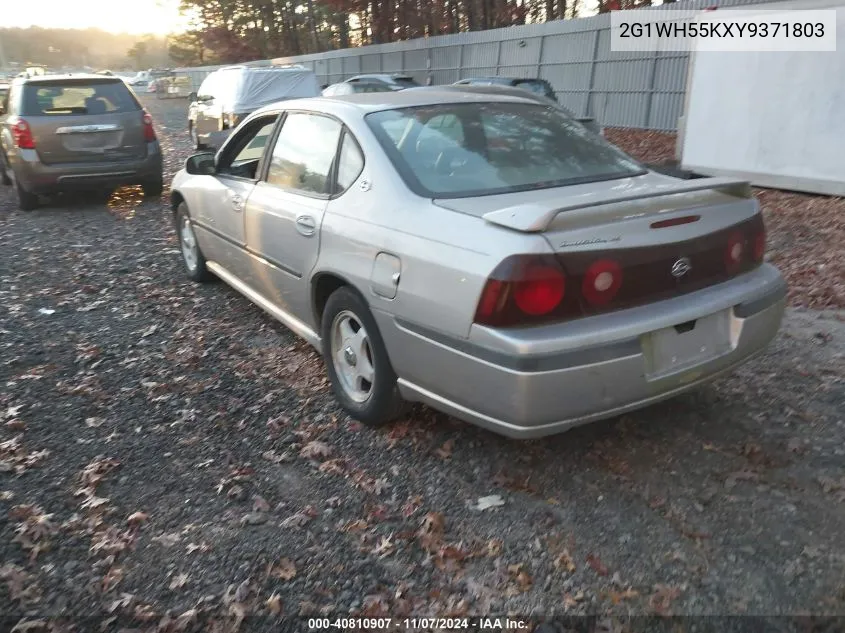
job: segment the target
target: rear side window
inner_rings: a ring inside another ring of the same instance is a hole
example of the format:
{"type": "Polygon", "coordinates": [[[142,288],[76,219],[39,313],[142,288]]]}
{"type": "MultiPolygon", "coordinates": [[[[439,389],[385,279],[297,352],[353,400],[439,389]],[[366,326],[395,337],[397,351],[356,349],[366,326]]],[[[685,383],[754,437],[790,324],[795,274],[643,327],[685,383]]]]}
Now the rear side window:
{"type": "Polygon", "coordinates": [[[418,87],[419,85],[413,78],[405,76],[393,77],[394,82],[405,87],[418,87]]]}
{"type": "Polygon", "coordinates": [[[27,116],[46,116],[89,115],[131,112],[140,110],[140,106],[122,81],[117,82],[67,83],[47,83],[41,82],[24,85],[23,94],[23,102],[22,115],[27,116]]]}

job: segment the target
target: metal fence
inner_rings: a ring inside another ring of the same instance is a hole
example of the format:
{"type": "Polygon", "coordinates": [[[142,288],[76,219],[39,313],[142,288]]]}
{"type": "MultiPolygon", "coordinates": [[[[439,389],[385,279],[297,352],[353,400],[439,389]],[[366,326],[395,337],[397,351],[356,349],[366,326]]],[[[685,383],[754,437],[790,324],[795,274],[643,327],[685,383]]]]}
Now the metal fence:
{"type": "MultiPolygon", "coordinates": [[[[314,70],[322,84],[331,84],[364,73],[407,73],[423,84],[430,76],[434,85],[449,84],[464,78],[478,76],[540,77],[551,83],[561,103],[579,116],[591,116],[604,126],[674,131],[683,109],[689,53],[672,51],[614,52],[610,50],[610,14],[591,17],[441,36],[278,59],[249,62],[254,66],[268,66],[275,62],[302,64],[314,70]]],[[[761,4],[778,0],[684,0],[671,5],[676,9],[696,9],[761,4]]],[[[176,68],[177,73],[190,76],[195,90],[207,74],[220,67],[176,68]]]]}

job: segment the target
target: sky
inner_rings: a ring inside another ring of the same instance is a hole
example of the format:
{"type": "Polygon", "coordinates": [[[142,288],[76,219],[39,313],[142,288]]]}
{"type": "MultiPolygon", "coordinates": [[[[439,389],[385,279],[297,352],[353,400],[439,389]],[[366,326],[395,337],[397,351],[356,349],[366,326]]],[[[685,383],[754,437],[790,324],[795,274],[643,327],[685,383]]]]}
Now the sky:
{"type": "Polygon", "coordinates": [[[24,11],[2,11],[2,26],[7,27],[22,27],[37,26],[47,28],[83,28],[94,27],[113,32],[165,34],[179,29],[182,25],[178,10],[179,0],[26,0],[24,11]]]}

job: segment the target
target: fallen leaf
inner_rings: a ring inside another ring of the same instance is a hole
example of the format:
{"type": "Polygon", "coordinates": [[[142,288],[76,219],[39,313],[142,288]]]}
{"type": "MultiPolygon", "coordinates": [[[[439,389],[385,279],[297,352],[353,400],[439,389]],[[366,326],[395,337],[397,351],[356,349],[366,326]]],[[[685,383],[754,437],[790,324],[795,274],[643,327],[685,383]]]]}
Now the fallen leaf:
{"type": "Polygon", "coordinates": [[[679,588],[662,585],[656,585],[654,594],[650,597],[649,604],[659,615],[666,615],[673,600],[680,596],[681,592],[679,588]]]}
{"type": "Polygon", "coordinates": [[[178,589],[186,585],[189,579],[188,575],[184,573],[180,573],[180,574],[173,576],[169,584],[169,589],[172,590],[178,589]]]}
{"type": "Polygon", "coordinates": [[[46,315],[51,315],[55,313],[54,309],[41,308],[38,310],[39,314],[46,315]]]}
{"type": "Polygon", "coordinates": [[[607,576],[609,572],[608,568],[607,568],[597,556],[593,554],[588,554],[586,561],[591,568],[600,576],[607,576]]]}
{"type": "Polygon", "coordinates": [[[282,580],[287,581],[291,580],[296,576],[297,572],[295,565],[288,557],[281,559],[277,564],[272,567],[271,575],[282,580]]]}
{"type": "Polygon", "coordinates": [[[250,589],[249,580],[245,580],[239,584],[234,594],[234,601],[241,603],[245,602],[249,595],[250,589]]]}
{"type": "Polygon", "coordinates": [[[264,498],[259,495],[255,495],[253,502],[253,510],[256,512],[269,512],[270,506],[264,498]]]}
{"type": "Polygon", "coordinates": [[[495,557],[500,555],[502,551],[503,547],[503,541],[499,539],[490,539],[487,544],[487,555],[491,557],[495,557]]]}
{"type": "Polygon", "coordinates": [[[577,568],[568,550],[564,549],[554,560],[554,566],[571,574],[575,572],[577,568]]]}
{"type": "Polygon", "coordinates": [[[137,526],[144,523],[148,520],[149,516],[148,514],[140,511],[138,511],[128,516],[126,522],[131,526],[137,526]]]}
{"type": "Polygon", "coordinates": [[[266,600],[265,605],[268,611],[274,615],[279,615],[282,611],[282,602],[280,596],[276,593],[274,593],[266,600]]]}
{"type": "Polygon", "coordinates": [[[123,579],[123,572],[121,568],[115,567],[111,567],[103,578],[102,585],[102,592],[107,593],[116,587],[116,585],[123,579]]]}
{"type": "Polygon", "coordinates": [[[392,540],[393,539],[393,535],[385,537],[383,536],[377,546],[372,552],[377,555],[381,558],[383,558],[393,553],[395,549],[395,546],[392,540]]]}
{"type": "Polygon", "coordinates": [[[613,604],[618,604],[623,601],[635,598],[639,596],[638,592],[634,590],[629,588],[621,592],[610,591],[609,596],[613,604]]]}
{"type": "Polygon", "coordinates": [[[300,451],[300,456],[310,459],[329,458],[333,451],[329,445],[319,441],[313,440],[304,445],[300,451]]]}
{"type": "Polygon", "coordinates": [[[477,500],[477,504],[472,507],[475,509],[481,511],[496,507],[503,506],[505,503],[501,496],[497,495],[493,495],[489,496],[481,497],[477,500]]]}
{"type": "Polygon", "coordinates": [[[92,428],[97,428],[101,426],[105,423],[104,419],[97,417],[89,417],[85,419],[85,425],[92,428]]]}
{"type": "Polygon", "coordinates": [[[455,443],[453,439],[449,439],[441,446],[435,451],[436,455],[443,459],[451,458],[455,443]]]}

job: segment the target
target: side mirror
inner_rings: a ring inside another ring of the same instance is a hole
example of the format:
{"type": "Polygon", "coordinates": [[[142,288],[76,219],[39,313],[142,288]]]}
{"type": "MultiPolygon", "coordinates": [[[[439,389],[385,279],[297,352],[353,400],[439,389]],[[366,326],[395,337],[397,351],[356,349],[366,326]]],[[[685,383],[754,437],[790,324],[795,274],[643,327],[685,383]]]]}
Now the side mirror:
{"type": "Polygon", "coordinates": [[[189,92],[188,98],[190,102],[196,102],[197,100],[197,96],[198,96],[196,92],[191,92],[190,94],[189,92]]]}
{"type": "Polygon", "coordinates": [[[211,152],[202,152],[191,156],[186,160],[185,167],[187,173],[193,175],[213,175],[216,169],[215,160],[215,154],[211,152]]]}

